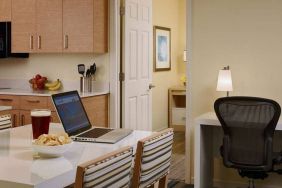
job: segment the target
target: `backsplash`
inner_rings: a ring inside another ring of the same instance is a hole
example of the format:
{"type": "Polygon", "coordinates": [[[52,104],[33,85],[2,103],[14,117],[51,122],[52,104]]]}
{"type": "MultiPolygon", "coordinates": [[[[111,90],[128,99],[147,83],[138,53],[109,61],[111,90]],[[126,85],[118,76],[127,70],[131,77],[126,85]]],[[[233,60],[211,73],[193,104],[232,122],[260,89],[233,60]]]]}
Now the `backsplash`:
{"type": "MultiPolygon", "coordinates": [[[[28,79],[0,79],[0,88],[11,88],[14,90],[32,91],[32,90],[28,81],[28,79]]],[[[63,85],[62,89],[59,91],[67,91],[76,90],[80,91],[80,81],[78,80],[74,81],[62,81],[62,85],[63,85]]],[[[92,84],[93,92],[109,92],[109,82],[103,81],[94,81],[92,84]]]]}
{"type": "Polygon", "coordinates": [[[78,64],[85,64],[87,68],[94,62],[97,64],[96,81],[105,82],[109,82],[109,54],[96,55],[90,54],[30,54],[30,58],[26,59],[11,58],[5,59],[0,59],[0,79],[9,79],[16,80],[25,79],[27,80],[33,77],[34,75],[39,74],[46,76],[50,80],[55,80],[58,78],[64,82],[73,81],[79,83],[79,79],[80,75],[78,74],[77,67],[78,64]]]}

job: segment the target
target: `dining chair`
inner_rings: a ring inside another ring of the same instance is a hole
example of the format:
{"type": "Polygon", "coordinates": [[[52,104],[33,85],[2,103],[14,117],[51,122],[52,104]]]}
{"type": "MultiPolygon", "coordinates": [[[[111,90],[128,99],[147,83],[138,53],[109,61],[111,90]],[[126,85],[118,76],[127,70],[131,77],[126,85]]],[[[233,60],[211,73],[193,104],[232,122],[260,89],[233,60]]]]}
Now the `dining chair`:
{"type": "Polygon", "coordinates": [[[12,120],[11,115],[0,115],[0,130],[7,129],[12,127],[12,120]]]}
{"type": "Polygon", "coordinates": [[[151,136],[138,141],[134,164],[132,181],[131,182],[131,187],[134,188],[154,187],[155,182],[159,182],[159,188],[163,188],[166,187],[167,181],[167,174],[168,176],[170,166],[172,153],[173,135],[173,130],[174,129],[170,128],[163,131],[156,133],[151,136]]]}
{"type": "Polygon", "coordinates": [[[106,187],[109,188],[130,187],[130,176],[132,165],[132,159],[133,151],[132,147],[126,147],[121,149],[100,157],[96,159],[82,164],[77,167],[76,178],[74,185],[75,188],[86,188],[90,187],[97,188],[102,188],[106,187]]]}

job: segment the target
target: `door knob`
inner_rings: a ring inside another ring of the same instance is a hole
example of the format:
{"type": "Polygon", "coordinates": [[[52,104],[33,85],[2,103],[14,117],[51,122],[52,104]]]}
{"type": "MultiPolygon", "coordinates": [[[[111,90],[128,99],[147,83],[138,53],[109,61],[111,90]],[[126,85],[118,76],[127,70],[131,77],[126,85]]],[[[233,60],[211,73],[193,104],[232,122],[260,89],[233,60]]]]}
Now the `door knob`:
{"type": "Polygon", "coordinates": [[[150,84],[149,87],[149,89],[155,88],[156,86],[152,84],[150,84]]]}

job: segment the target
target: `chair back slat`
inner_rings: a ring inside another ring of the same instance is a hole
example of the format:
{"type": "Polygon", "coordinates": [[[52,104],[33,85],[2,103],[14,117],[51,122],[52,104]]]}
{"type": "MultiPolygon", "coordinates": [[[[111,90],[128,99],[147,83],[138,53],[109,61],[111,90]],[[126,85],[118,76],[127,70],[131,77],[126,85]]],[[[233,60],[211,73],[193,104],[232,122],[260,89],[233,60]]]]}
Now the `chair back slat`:
{"type": "Polygon", "coordinates": [[[155,134],[138,142],[136,154],[135,159],[134,169],[132,181],[132,188],[143,187],[147,187],[153,184],[158,181],[164,176],[168,175],[170,165],[172,152],[173,136],[173,129],[167,129],[163,131],[155,134]]]}
{"type": "Polygon", "coordinates": [[[97,188],[110,187],[108,188],[129,187],[130,185],[130,175],[132,164],[132,156],[133,154],[132,147],[126,147],[119,150],[106,155],[99,158],[95,160],[79,165],[77,169],[77,173],[75,185],[75,188],[85,188],[92,187],[97,188]]]}

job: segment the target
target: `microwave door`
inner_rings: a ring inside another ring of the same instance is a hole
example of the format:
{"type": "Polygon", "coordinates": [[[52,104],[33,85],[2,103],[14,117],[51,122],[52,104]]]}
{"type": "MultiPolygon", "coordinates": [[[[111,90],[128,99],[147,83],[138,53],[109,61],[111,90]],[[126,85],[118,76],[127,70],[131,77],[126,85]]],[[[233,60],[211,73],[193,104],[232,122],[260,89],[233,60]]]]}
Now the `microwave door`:
{"type": "Polygon", "coordinates": [[[7,39],[8,41],[7,36],[7,31],[8,33],[7,28],[8,30],[7,26],[7,22],[0,22],[0,57],[3,58],[8,56],[7,47],[7,41],[8,43],[7,39]]]}

